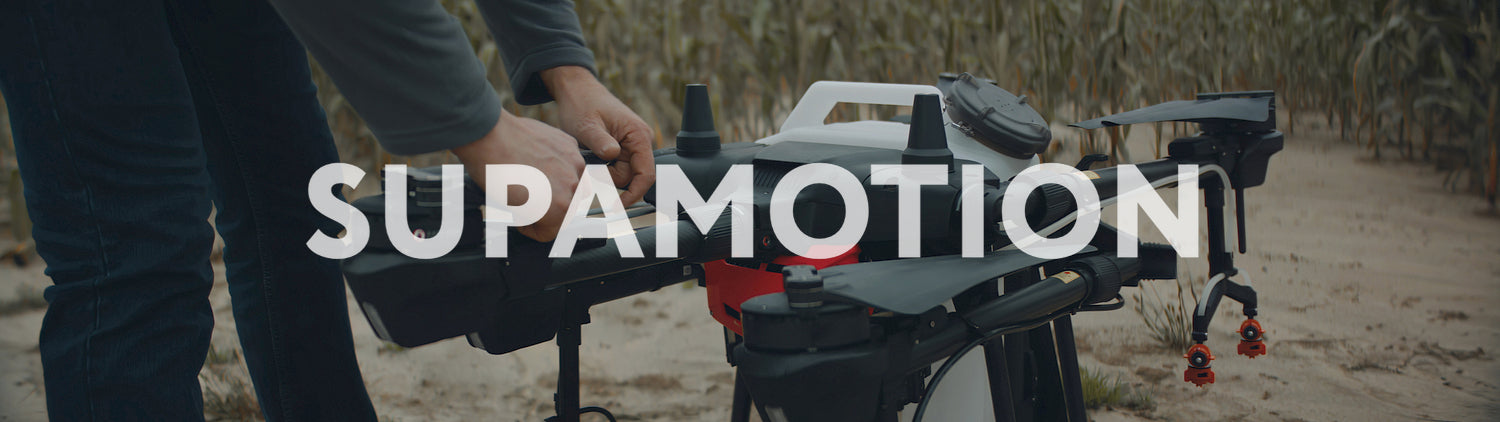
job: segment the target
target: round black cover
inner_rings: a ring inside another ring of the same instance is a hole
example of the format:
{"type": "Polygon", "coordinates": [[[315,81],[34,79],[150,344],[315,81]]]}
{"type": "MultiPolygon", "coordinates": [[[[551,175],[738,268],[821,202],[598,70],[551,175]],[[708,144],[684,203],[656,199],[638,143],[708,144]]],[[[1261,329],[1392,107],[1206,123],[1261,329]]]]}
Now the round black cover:
{"type": "Polygon", "coordinates": [[[993,84],[963,72],[947,88],[946,99],[949,104],[948,113],[953,120],[962,124],[972,131],[975,138],[993,149],[1016,158],[1027,159],[1045,150],[1051,141],[1050,129],[1045,121],[1025,100],[993,84]]]}

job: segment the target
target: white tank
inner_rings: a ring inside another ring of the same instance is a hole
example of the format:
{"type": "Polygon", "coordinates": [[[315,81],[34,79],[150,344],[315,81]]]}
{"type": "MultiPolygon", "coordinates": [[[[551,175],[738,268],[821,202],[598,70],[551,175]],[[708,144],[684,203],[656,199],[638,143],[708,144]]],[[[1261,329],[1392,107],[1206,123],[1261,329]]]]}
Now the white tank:
{"type": "MultiPolygon", "coordinates": [[[[755,141],[767,145],[788,141],[807,142],[904,150],[907,146],[909,124],[889,121],[867,121],[824,123],[834,106],[840,103],[911,106],[916,94],[943,94],[936,86],[920,85],[821,81],[811,85],[784,122],[777,134],[755,141]]],[[[931,398],[925,421],[995,421],[983,354],[977,349],[961,359],[943,381],[931,398]]],[[[1039,163],[1038,158],[1022,159],[1011,157],[990,148],[960,130],[946,111],[943,115],[949,148],[955,158],[979,162],[1002,180],[1007,180],[1027,167],[1039,163]]],[[[911,405],[902,410],[901,420],[909,421],[917,405],[911,405]]],[[[942,362],[933,365],[934,372],[942,362]]]]}

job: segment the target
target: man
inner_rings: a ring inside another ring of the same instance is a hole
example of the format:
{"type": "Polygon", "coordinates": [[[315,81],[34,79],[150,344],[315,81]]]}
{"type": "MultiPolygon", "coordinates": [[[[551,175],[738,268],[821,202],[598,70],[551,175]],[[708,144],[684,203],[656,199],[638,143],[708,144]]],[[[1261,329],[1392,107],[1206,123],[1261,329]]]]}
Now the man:
{"type": "Polygon", "coordinates": [[[313,210],[305,186],[314,170],[337,159],[295,30],[390,151],[405,154],[450,149],[481,182],[483,163],[525,163],[541,169],[552,182],[554,208],[525,234],[545,241],[554,237],[583,164],[575,147],[580,142],[606,159],[616,159],[612,172],[627,204],[639,198],[654,180],[647,126],[592,78],[592,58],[579,36],[577,19],[567,2],[480,1],[506,60],[518,99],[525,104],[558,100],[563,130],[504,113],[457,24],[433,1],[276,1],[276,9],[259,0],[124,0],[63,2],[25,0],[0,2],[0,88],[8,103],[37,247],[55,284],[44,293],[50,304],[40,338],[49,416],[56,420],[202,420],[202,398],[196,376],[207,352],[214,317],[206,297],[211,287],[209,206],[216,207],[237,328],[258,399],[268,420],[375,420],[355,361],[342,284],[336,263],[314,255],[304,244],[315,229],[334,234],[340,229],[313,210]]]}

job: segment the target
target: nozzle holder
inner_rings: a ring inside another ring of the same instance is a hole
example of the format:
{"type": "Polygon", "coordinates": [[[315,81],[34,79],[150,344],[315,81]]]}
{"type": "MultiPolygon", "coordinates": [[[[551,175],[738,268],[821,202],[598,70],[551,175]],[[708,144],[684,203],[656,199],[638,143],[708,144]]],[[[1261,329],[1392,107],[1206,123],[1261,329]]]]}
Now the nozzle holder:
{"type": "Polygon", "coordinates": [[[1188,351],[1184,356],[1188,361],[1189,367],[1184,373],[1184,381],[1192,383],[1200,387],[1204,385],[1214,383],[1215,379],[1215,375],[1211,368],[1210,362],[1215,359],[1206,345],[1199,343],[1190,347],[1188,351]]]}
{"type": "Polygon", "coordinates": [[[1258,322],[1252,318],[1243,322],[1240,328],[1241,341],[1237,347],[1237,352],[1241,355],[1254,359],[1255,357],[1267,354],[1267,349],[1263,341],[1264,331],[1258,322]]]}

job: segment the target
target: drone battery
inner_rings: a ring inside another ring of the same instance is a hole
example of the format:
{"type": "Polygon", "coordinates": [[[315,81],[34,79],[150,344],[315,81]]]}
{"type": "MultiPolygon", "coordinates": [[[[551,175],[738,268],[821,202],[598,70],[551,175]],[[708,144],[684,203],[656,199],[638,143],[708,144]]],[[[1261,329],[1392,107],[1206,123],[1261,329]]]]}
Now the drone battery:
{"type": "Polygon", "coordinates": [[[505,268],[504,261],[484,258],[482,253],[456,253],[430,260],[411,259],[397,252],[367,251],[343,261],[342,267],[347,282],[367,320],[380,338],[405,347],[414,347],[465,334],[481,328],[492,316],[493,310],[506,293],[505,285],[500,279],[505,268]]]}
{"type": "Polygon", "coordinates": [[[746,300],[758,296],[783,291],[783,277],[779,268],[796,265],[811,265],[819,269],[840,265],[857,263],[860,250],[857,246],[842,254],[828,259],[812,259],[799,256],[785,256],[777,258],[768,264],[739,265],[724,260],[709,262],[703,265],[705,273],[705,283],[711,316],[737,334],[743,335],[741,306],[746,300]]]}

